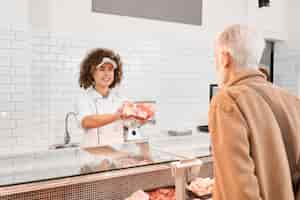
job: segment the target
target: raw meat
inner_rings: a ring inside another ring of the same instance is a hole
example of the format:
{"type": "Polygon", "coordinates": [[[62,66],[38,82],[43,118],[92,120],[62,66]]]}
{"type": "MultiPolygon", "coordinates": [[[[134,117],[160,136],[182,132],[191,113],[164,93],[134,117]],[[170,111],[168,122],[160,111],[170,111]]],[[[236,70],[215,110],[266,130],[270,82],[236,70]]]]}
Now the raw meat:
{"type": "Polygon", "coordinates": [[[143,191],[141,190],[137,190],[139,191],[134,192],[131,196],[125,199],[126,200],[149,200],[149,195],[143,191]]]}
{"type": "Polygon", "coordinates": [[[141,120],[147,120],[152,118],[154,114],[154,109],[152,105],[145,103],[138,103],[124,102],[122,108],[121,107],[122,115],[125,116],[130,117],[141,120]]]}
{"type": "Polygon", "coordinates": [[[197,178],[188,185],[187,188],[189,190],[198,196],[202,196],[207,195],[212,193],[214,183],[214,179],[212,179],[208,177],[209,178],[197,178]]]}
{"type": "Polygon", "coordinates": [[[148,164],[153,163],[149,160],[145,160],[147,159],[141,160],[137,160],[133,158],[121,158],[114,161],[114,162],[117,168],[118,167],[126,167],[135,166],[148,164]]]}
{"type": "Polygon", "coordinates": [[[176,198],[175,189],[173,188],[160,188],[162,189],[157,189],[153,191],[149,192],[148,193],[150,197],[149,200],[176,200],[176,198]]]}

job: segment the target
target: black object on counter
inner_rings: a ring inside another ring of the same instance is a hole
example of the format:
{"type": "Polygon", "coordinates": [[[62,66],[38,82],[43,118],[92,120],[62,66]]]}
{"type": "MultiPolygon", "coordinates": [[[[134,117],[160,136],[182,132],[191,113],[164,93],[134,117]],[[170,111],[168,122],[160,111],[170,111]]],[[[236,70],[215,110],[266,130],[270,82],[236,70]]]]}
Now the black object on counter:
{"type": "Polygon", "coordinates": [[[209,132],[208,125],[199,125],[198,127],[197,125],[197,130],[201,132],[207,132],[208,133],[209,132]]]}

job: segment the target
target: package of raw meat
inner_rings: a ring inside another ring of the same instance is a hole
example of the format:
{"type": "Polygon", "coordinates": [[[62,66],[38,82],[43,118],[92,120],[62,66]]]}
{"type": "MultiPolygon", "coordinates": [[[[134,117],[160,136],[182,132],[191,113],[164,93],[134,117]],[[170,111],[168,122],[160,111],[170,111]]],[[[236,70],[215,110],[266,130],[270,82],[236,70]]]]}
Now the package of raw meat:
{"type": "Polygon", "coordinates": [[[149,196],[149,200],[176,200],[176,197],[175,188],[158,188],[160,189],[156,189],[152,191],[148,192],[149,196]]]}
{"type": "Polygon", "coordinates": [[[211,197],[212,196],[214,181],[215,180],[208,177],[206,178],[201,178],[199,177],[194,180],[187,186],[187,190],[191,191],[192,193],[198,197],[201,197],[206,199],[211,197]]]}
{"type": "Polygon", "coordinates": [[[154,115],[155,112],[154,109],[153,105],[146,103],[138,103],[124,102],[122,106],[121,111],[123,116],[130,117],[140,120],[147,120],[151,119],[154,115]]]}
{"type": "Polygon", "coordinates": [[[134,192],[131,196],[125,199],[126,200],[149,200],[149,195],[143,191],[141,190],[137,190],[139,191],[134,192]]]}

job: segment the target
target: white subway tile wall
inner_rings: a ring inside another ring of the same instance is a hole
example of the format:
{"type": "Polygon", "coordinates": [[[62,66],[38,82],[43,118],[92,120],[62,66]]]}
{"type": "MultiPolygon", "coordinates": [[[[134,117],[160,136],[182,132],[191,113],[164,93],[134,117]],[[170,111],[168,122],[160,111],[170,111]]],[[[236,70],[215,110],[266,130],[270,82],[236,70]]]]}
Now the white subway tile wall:
{"type": "MultiPolygon", "coordinates": [[[[124,80],[119,90],[124,95],[134,100],[158,100],[158,120],[157,128],[165,129],[177,126],[195,126],[201,122],[205,123],[207,118],[208,102],[208,84],[214,81],[212,52],[208,41],[196,39],[187,39],[189,35],[180,37],[167,35],[155,36],[128,35],[121,38],[116,33],[102,34],[98,37],[86,35],[75,36],[71,33],[30,32],[19,28],[15,29],[9,28],[0,30],[0,112],[4,113],[0,120],[0,154],[4,155],[48,149],[50,145],[63,142],[64,132],[64,118],[67,112],[72,111],[75,100],[80,90],[78,85],[79,65],[81,60],[91,48],[102,47],[112,48],[121,55],[124,63],[124,80]],[[180,111],[178,115],[173,115],[176,109],[180,111]]],[[[72,137],[75,141],[80,140],[81,133],[74,119],[71,123],[72,137]]]]}
{"type": "Polygon", "coordinates": [[[290,48],[287,43],[282,42],[278,42],[275,46],[275,52],[274,71],[275,69],[274,76],[274,82],[278,85],[287,89],[291,92],[296,95],[299,95],[299,80],[300,57],[300,49],[298,49],[290,48]]]}
{"type": "MultiPolygon", "coordinates": [[[[75,100],[80,90],[78,85],[79,67],[80,62],[90,48],[103,47],[112,48],[121,55],[124,63],[124,79],[119,89],[122,94],[134,100],[154,100],[158,101],[156,130],[172,128],[188,128],[207,123],[208,101],[208,85],[215,82],[213,54],[211,38],[208,33],[202,33],[191,35],[186,31],[179,35],[165,34],[152,36],[135,34],[131,35],[121,35],[117,33],[100,33],[97,38],[93,35],[76,35],[69,33],[31,32],[19,29],[10,28],[0,29],[0,155],[15,154],[27,152],[34,152],[47,150],[51,144],[63,143],[64,131],[64,119],[67,112],[72,111],[75,100]]],[[[276,46],[275,67],[275,83],[288,89],[296,94],[298,90],[298,78],[299,72],[298,67],[300,63],[299,52],[295,51],[289,52],[284,47],[276,46]]],[[[72,138],[75,142],[80,140],[81,133],[74,119],[70,119],[71,125],[72,138]]],[[[156,137],[159,131],[152,131],[152,137],[156,137]]]]}

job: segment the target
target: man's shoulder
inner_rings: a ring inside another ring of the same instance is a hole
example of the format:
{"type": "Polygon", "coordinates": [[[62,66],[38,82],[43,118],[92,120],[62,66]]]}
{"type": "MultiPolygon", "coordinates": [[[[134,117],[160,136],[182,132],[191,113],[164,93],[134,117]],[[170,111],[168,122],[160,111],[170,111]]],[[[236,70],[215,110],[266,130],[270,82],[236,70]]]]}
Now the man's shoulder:
{"type": "Polygon", "coordinates": [[[225,87],[221,89],[220,90],[212,99],[210,107],[212,108],[214,107],[225,108],[225,110],[232,110],[232,107],[236,106],[237,102],[238,102],[240,97],[248,93],[249,88],[244,85],[238,85],[240,86],[235,86],[225,87]]]}
{"type": "Polygon", "coordinates": [[[228,88],[222,88],[212,99],[210,105],[210,109],[214,110],[215,109],[220,108],[225,111],[230,111],[235,103],[234,100],[231,95],[230,90],[232,89],[228,88]]]}

